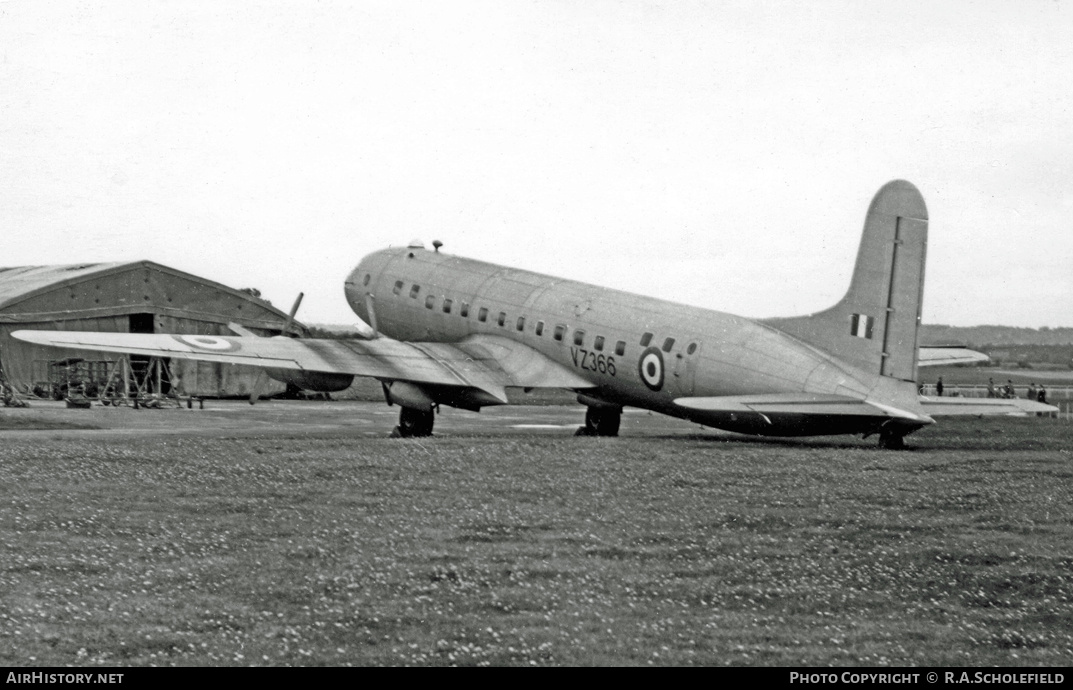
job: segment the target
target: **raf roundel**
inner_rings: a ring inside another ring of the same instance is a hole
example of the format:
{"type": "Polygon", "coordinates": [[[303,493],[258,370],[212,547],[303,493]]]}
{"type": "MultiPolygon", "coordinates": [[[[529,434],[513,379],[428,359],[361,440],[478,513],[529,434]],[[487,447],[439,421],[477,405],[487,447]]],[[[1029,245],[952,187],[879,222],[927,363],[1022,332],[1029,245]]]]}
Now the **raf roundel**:
{"type": "Polygon", "coordinates": [[[231,352],[239,349],[239,345],[220,337],[201,335],[182,335],[178,336],[174,336],[176,340],[197,350],[217,352],[231,352]]]}
{"type": "Polygon", "coordinates": [[[639,361],[639,373],[642,381],[651,391],[660,391],[663,385],[664,379],[664,366],[662,354],[658,348],[654,347],[650,347],[643,352],[639,361]]]}

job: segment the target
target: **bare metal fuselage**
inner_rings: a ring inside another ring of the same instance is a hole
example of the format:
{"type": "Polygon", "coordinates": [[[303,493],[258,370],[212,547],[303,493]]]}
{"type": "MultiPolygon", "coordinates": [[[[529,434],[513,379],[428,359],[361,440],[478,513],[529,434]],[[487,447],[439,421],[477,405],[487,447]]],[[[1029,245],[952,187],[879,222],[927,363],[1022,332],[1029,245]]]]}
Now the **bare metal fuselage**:
{"type": "Polygon", "coordinates": [[[479,334],[496,336],[520,342],[588,380],[595,387],[585,395],[609,404],[635,406],[729,430],[768,435],[794,436],[876,432],[877,422],[874,415],[796,413],[790,410],[783,412],[716,411],[691,409],[675,403],[675,399],[726,396],[792,394],[836,395],[875,401],[915,412],[920,410],[914,388],[902,381],[861,370],[768,325],[737,316],[411,247],[381,250],[365,257],[346,280],[345,293],[352,310],[368,323],[372,321],[367,305],[371,294],[378,331],[396,340],[451,343],[479,334]],[[652,334],[643,346],[644,334],[652,334]]]}

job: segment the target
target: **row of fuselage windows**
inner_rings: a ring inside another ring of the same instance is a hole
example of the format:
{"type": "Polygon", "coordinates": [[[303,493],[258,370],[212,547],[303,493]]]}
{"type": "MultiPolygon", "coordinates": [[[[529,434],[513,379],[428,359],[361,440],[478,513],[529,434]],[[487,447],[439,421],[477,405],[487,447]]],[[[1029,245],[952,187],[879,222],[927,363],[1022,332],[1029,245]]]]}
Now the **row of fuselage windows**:
{"type": "MultiPolygon", "coordinates": [[[[551,335],[555,341],[560,342],[564,340],[568,327],[563,324],[556,324],[551,335]]],[[[455,307],[453,298],[444,297],[440,307],[443,313],[452,314],[455,307]]],[[[575,329],[572,336],[574,345],[583,347],[586,334],[585,330],[575,329]]],[[[603,335],[596,335],[593,341],[593,350],[602,352],[607,344],[603,335]]],[[[464,318],[469,318],[470,304],[460,300],[458,307],[458,315],[464,318]]],[[[649,347],[654,337],[653,333],[647,332],[642,335],[639,343],[641,347],[649,347]]],[[[477,313],[477,321],[486,323],[490,315],[488,308],[480,307],[477,313]]],[[[502,328],[507,328],[507,313],[500,311],[495,318],[496,324],[502,328]]],[[[618,356],[625,356],[626,342],[621,340],[615,343],[614,354],[618,356]]],[[[675,338],[669,337],[664,339],[661,349],[665,352],[670,353],[675,343],[675,338]]],[[[518,316],[514,323],[515,329],[521,333],[525,330],[526,316],[518,316]]],[[[436,305],[436,296],[428,293],[424,302],[426,308],[432,310],[436,305]]],[[[541,320],[536,322],[534,330],[535,335],[543,337],[545,329],[545,322],[541,320]]],[[[410,298],[418,299],[421,289],[420,285],[412,284],[409,293],[410,298]]],[[[396,281],[393,290],[394,295],[400,295],[404,287],[403,281],[396,281]]],[[[691,342],[687,348],[687,354],[693,354],[698,346],[691,342]]]]}

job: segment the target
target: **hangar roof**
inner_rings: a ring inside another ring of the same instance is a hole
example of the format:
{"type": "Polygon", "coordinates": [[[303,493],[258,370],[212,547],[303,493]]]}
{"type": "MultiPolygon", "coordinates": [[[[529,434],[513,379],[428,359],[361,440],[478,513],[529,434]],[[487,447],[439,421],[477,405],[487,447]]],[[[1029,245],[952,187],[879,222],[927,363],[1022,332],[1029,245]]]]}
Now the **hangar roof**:
{"type": "Polygon", "coordinates": [[[120,267],[135,266],[151,262],[131,262],[129,263],[102,263],[63,265],[10,267],[0,267],[0,310],[8,306],[41,291],[54,289],[76,281],[92,274],[105,273],[120,267]]]}
{"type": "Polygon", "coordinates": [[[234,289],[207,279],[149,261],[124,262],[12,267],[0,267],[0,312],[29,299],[85,280],[91,277],[101,278],[140,269],[169,274],[202,284],[220,292],[227,293],[255,303],[261,308],[277,315],[282,323],[288,316],[268,303],[243,291],[234,289]]]}

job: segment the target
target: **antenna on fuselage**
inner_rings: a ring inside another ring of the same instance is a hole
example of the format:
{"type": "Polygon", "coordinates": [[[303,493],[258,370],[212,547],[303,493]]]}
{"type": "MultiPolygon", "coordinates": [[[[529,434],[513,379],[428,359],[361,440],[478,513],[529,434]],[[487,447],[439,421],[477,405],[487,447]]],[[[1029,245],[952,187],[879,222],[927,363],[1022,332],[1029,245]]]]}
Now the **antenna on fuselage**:
{"type": "Polygon", "coordinates": [[[440,247],[444,246],[442,242],[438,240],[434,240],[432,243],[433,246],[435,251],[438,252],[440,248],[440,247]]]}

